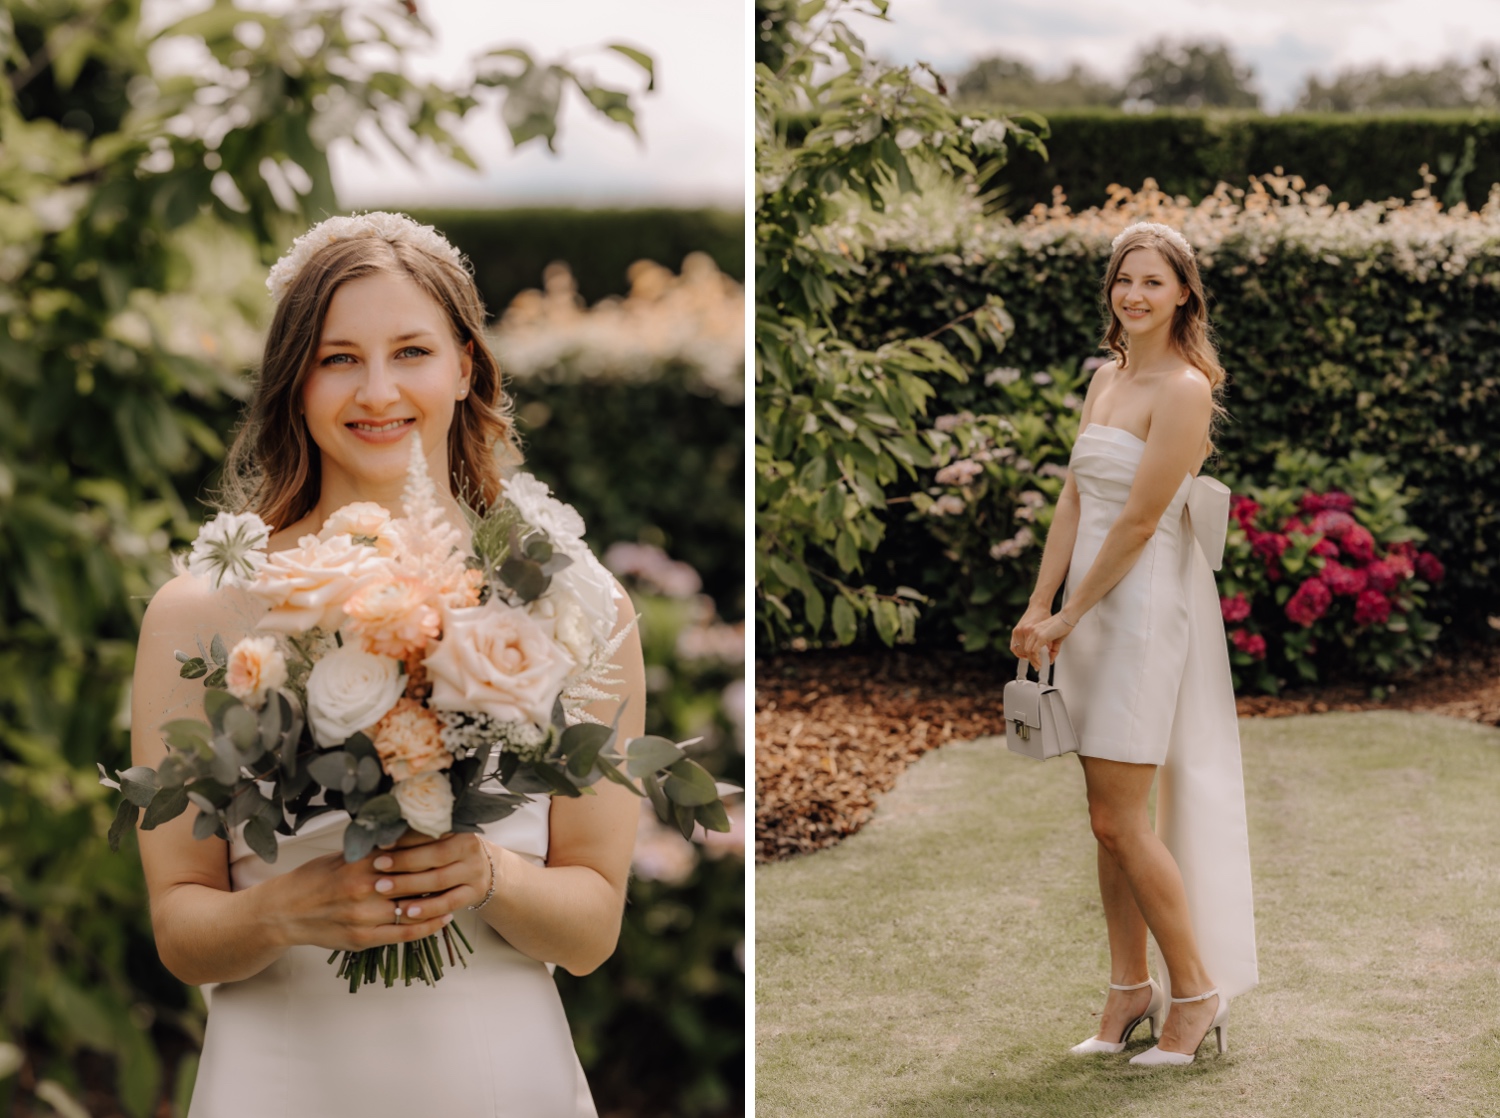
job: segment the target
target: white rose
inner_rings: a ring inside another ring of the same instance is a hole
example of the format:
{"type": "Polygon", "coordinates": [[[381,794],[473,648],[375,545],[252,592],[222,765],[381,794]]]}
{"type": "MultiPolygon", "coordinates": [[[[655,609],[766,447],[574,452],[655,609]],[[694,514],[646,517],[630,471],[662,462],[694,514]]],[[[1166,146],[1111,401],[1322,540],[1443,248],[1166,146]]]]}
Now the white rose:
{"type": "Polygon", "coordinates": [[[597,650],[609,642],[618,621],[617,584],[611,575],[586,547],[567,551],[573,562],[554,576],[546,594],[531,605],[532,615],[553,620],[556,638],[566,649],[578,668],[588,664],[597,650]]]}
{"type": "Polygon", "coordinates": [[[555,639],[552,621],[530,617],[526,611],[493,599],[484,606],[444,610],[443,637],[424,663],[433,688],[429,704],[435,710],[480,711],[504,721],[531,721],[543,726],[549,722],[552,708],[572,667],[567,653],[555,639]]]}
{"type": "Polygon", "coordinates": [[[407,822],[413,829],[436,839],[451,830],[454,800],[448,775],[441,771],[429,771],[395,783],[393,793],[407,822]]]}
{"type": "Polygon", "coordinates": [[[404,692],[405,681],[399,670],[399,662],[391,658],[365,652],[352,644],[348,644],[316,662],[307,680],[308,720],[318,744],[327,749],[340,745],[355,733],[370,728],[393,708],[404,692]]]}
{"type": "Polygon", "coordinates": [[[528,473],[519,473],[503,482],[503,497],[517,510],[528,525],[546,533],[555,545],[561,547],[580,541],[585,531],[584,520],[575,509],[552,496],[547,485],[528,473]]]}

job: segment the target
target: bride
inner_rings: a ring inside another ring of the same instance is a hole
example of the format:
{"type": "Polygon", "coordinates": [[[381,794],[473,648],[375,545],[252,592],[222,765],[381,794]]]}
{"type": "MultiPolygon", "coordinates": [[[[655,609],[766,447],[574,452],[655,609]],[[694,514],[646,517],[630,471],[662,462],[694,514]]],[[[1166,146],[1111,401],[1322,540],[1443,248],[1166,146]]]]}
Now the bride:
{"type": "Polygon", "coordinates": [[[1097,1035],[1072,1048],[1074,1053],[1120,1053],[1138,1025],[1149,1019],[1161,1041],[1130,1061],[1135,1064],[1187,1064],[1210,1031],[1224,1052],[1230,999],[1257,984],[1248,845],[1238,731],[1223,624],[1211,569],[1195,537],[1209,526],[1191,523],[1189,496],[1207,481],[1199,477],[1225,376],[1209,338],[1203,290],[1193,249],[1181,234],[1165,225],[1140,223],[1115,238],[1103,288],[1108,323],[1105,344],[1116,358],[1096,371],[1084,403],[1078,438],[1048,536],[1031,604],[1013,632],[1011,649],[1036,664],[1050,656],[1079,740],[1110,952],[1110,988],[1097,1035]],[[1147,974],[1148,929],[1167,970],[1161,986],[1147,974]],[[1148,815],[1148,796],[1160,768],[1156,831],[1148,815]],[[1051,604],[1066,575],[1063,604],[1055,614],[1051,604]]]}
{"type": "MultiPolygon", "coordinates": [[[[431,840],[412,832],[395,847],[346,864],[342,852],[343,812],[326,813],[282,843],[275,864],[263,863],[239,838],[195,840],[186,814],[139,837],[158,951],[165,966],[184,983],[212,986],[204,1047],[191,1107],[193,1118],[454,1115],[541,1118],[595,1114],[549,966],[585,975],[609,958],[618,938],[637,819],[637,797],[604,781],[591,796],[537,800],[483,831],[431,840]],[[476,950],[469,963],[433,986],[371,987],[353,995],[328,963],[330,952],[420,940],[456,920],[476,950]]],[[[463,524],[456,492],[488,505],[500,495],[500,466],[520,459],[496,360],[484,343],[482,303],[462,256],[441,235],[398,214],[368,214],[327,220],[298,240],[267,280],[277,304],[252,398],[226,464],[225,504],[273,524],[270,551],[290,550],[351,501],[376,502],[397,515],[413,437],[418,437],[454,523],[463,524]]],[[[203,685],[179,677],[173,653],[219,633],[229,645],[250,632],[263,609],[241,590],[218,589],[180,573],[156,594],[144,615],[133,688],[133,764],[157,767],[167,753],[158,728],[171,718],[203,717],[203,685]]],[[[615,655],[620,682],[589,711],[606,723],[618,716],[622,741],[643,734],[645,687],[639,640],[632,631],[615,655]]],[[[617,610],[616,633],[629,625],[628,610],[617,610]]]]}

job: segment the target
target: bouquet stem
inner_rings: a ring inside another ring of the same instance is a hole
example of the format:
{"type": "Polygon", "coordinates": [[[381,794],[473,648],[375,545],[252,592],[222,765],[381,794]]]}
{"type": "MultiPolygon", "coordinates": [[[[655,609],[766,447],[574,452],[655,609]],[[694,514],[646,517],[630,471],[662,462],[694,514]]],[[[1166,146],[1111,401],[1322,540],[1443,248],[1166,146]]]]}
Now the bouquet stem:
{"type": "Polygon", "coordinates": [[[467,967],[465,953],[472,954],[474,949],[456,923],[450,923],[438,933],[418,941],[388,945],[356,951],[335,951],[328,957],[329,964],[339,959],[337,976],[348,980],[350,993],[356,993],[361,985],[383,981],[384,987],[391,988],[399,978],[409,987],[416,979],[433,986],[443,975],[444,966],[439,944],[440,937],[450,966],[457,964],[467,967]]]}

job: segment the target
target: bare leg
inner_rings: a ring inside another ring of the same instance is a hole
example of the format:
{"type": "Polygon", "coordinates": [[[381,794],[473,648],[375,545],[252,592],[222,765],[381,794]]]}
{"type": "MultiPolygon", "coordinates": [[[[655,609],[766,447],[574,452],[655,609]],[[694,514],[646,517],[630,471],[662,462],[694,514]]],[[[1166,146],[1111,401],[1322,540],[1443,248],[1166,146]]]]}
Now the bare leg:
{"type": "MultiPolygon", "coordinates": [[[[1135,985],[1148,979],[1147,928],[1128,881],[1113,855],[1101,844],[1098,848],[1098,876],[1108,932],[1111,959],[1110,982],[1119,985],[1135,985]]],[[[1118,1043],[1126,1026],[1144,1012],[1149,1004],[1151,990],[1144,988],[1130,991],[1109,990],[1097,1034],[1100,1040],[1118,1043]]]]}
{"type": "MultiPolygon", "coordinates": [[[[1100,882],[1110,937],[1112,970],[1129,966],[1133,981],[1143,980],[1145,945],[1142,924],[1150,928],[1168,968],[1174,996],[1186,998],[1212,988],[1197,949],[1180,873],[1173,857],[1151,828],[1147,802],[1156,767],[1082,757],[1093,829],[1100,846],[1100,882]],[[1127,908],[1120,894],[1128,892],[1133,904],[1127,908]]],[[[1167,1051],[1191,1052],[1205,1034],[1218,1006],[1216,998],[1172,1006],[1159,1045],[1167,1051]]],[[[1134,1001],[1121,1007],[1123,1013],[1134,1007],[1134,1001]]],[[[1108,1002],[1105,1018],[1112,1017],[1108,1002]]],[[[1123,992],[1111,991],[1112,1000],[1123,992]]]]}

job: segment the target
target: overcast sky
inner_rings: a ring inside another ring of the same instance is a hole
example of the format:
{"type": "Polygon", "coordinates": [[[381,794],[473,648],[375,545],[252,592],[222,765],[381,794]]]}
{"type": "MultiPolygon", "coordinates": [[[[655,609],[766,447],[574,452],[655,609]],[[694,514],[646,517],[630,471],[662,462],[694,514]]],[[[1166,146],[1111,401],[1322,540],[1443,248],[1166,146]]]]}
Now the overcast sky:
{"type": "Polygon", "coordinates": [[[639,89],[644,84],[640,70],[595,48],[622,41],[655,56],[657,90],[636,99],[640,143],[624,128],[603,121],[573,93],[565,103],[556,156],[537,141],[514,152],[496,113],[475,110],[462,136],[484,169],[479,175],[432,158],[420,173],[409,169],[394,155],[374,162],[349,147],[333,153],[332,164],[340,201],[347,206],[432,203],[495,206],[533,203],[744,206],[749,78],[746,65],[748,8],[741,0],[527,0],[419,0],[419,11],[438,37],[434,50],[412,60],[416,73],[448,77],[466,69],[473,54],[516,44],[549,61],[568,51],[576,68],[593,71],[604,84],[639,89]]]}
{"type": "Polygon", "coordinates": [[[1218,0],[1158,0],[1133,4],[1110,0],[892,0],[889,24],[858,18],[853,25],[876,52],[898,63],[926,60],[945,73],[957,75],[976,57],[999,52],[1027,59],[1045,73],[1061,72],[1074,59],[1113,79],[1123,78],[1138,47],[1161,38],[1208,37],[1226,40],[1240,58],[1253,66],[1266,109],[1288,108],[1310,70],[1329,77],[1340,66],[1381,62],[1393,65],[1430,64],[1456,55],[1469,62],[1482,44],[1500,45],[1500,0],[1218,0]]]}

